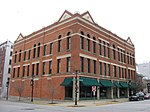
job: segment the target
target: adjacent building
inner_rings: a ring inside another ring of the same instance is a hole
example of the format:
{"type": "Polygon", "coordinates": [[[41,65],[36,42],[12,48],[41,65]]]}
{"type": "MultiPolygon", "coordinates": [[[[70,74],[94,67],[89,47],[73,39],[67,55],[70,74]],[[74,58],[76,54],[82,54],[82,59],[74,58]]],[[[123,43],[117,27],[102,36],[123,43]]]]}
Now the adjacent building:
{"type": "Polygon", "coordinates": [[[43,28],[27,36],[19,35],[14,44],[13,56],[12,63],[12,71],[10,85],[11,86],[10,91],[10,96],[18,96],[18,92],[14,89],[17,87],[23,88],[22,97],[31,97],[32,91],[31,83],[31,79],[35,80],[34,81],[34,87],[33,94],[34,98],[43,98],[50,99],[53,95],[54,99],[62,100],[67,99],[75,99],[75,92],[77,92],[77,97],[79,100],[86,99],[93,99],[94,96],[92,90],[92,86],[96,86],[96,94],[97,99],[108,98],[115,98],[128,97],[132,86],[131,83],[134,83],[136,70],[135,61],[135,49],[133,43],[129,37],[125,40],[108,30],[96,24],[88,11],[82,14],[77,13],[73,14],[67,11],[65,11],[57,22],[53,24],[43,28]],[[77,75],[77,87],[75,79],[77,75]]]}
{"type": "Polygon", "coordinates": [[[137,65],[138,71],[139,73],[144,75],[145,77],[150,78],[150,62],[146,63],[142,63],[137,65]]]}
{"type": "Polygon", "coordinates": [[[12,58],[13,48],[13,43],[9,41],[7,41],[1,44],[0,45],[0,97],[6,97],[7,90],[6,85],[6,83],[9,77],[10,77],[11,69],[12,58]]]}

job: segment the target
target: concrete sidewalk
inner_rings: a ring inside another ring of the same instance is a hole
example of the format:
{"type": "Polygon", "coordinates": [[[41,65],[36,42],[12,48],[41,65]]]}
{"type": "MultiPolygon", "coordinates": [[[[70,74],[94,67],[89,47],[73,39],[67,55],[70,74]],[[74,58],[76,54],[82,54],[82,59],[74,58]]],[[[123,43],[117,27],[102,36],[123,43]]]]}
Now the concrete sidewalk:
{"type": "MultiPolygon", "coordinates": [[[[92,100],[82,100],[78,101],[78,105],[76,106],[75,105],[74,101],[68,100],[54,101],[54,104],[51,104],[51,100],[36,99],[35,98],[33,102],[30,102],[30,98],[21,98],[21,101],[18,100],[18,97],[11,97],[7,100],[13,102],[28,103],[41,105],[56,106],[70,107],[80,107],[99,106],[111,104],[116,104],[124,102],[128,102],[128,98],[112,99],[106,99],[94,100],[96,101],[92,100]]],[[[1,100],[3,100],[3,101],[7,99],[2,98],[1,100]]]]}

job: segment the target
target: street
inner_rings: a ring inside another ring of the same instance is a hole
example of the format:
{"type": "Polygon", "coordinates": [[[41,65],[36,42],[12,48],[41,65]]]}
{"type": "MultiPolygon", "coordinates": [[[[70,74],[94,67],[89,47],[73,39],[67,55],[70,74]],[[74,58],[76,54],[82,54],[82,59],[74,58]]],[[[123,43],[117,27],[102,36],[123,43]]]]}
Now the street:
{"type": "Polygon", "coordinates": [[[116,104],[103,105],[99,106],[77,107],[69,107],[57,106],[41,105],[33,104],[18,102],[2,101],[0,99],[0,112],[150,112],[150,100],[141,101],[129,102],[122,103],[116,104]]]}

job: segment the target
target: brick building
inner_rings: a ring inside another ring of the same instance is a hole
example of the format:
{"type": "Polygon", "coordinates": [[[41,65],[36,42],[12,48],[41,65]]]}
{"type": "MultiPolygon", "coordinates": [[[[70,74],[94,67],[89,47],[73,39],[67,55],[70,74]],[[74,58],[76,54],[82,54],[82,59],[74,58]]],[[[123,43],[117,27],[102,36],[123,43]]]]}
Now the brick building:
{"type": "Polygon", "coordinates": [[[7,90],[6,85],[6,83],[9,76],[10,78],[11,68],[12,57],[13,49],[13,43],[9,41],[7,41],[1,44],[0,45],[0,97],[6,97],[7,90]]]}
{"type": "Polygon", "coordinates": [[[57,22],[51,25],[41,29],[27,36],[19,35],[14,44],[12,68],[11,80],[10,84],[11,88],[10,93],[11,96],[18,96],[18,93],[14,90],[15,86],[23,84],[26,86],[22,86],[24,89],[22,96],[27,97],[31,97],[31,89],[30,82],[33,75],[34,77],[34,98],[50,98],[54,89],[54,99],[74,99],[75,93],[75,71],[80,71],[77,73],[78,81],[77,86],[78,92],[78,99],[91,99],[93,96],[92,90],[92,86],[97,86],[97,90],[96,93],[97,99],[106,98],[112,98],[129,97],[129,87],[128,82],[134,82],[135,78],[135,73],[136,69],[135,64],[135,49],[133,44],[130,38],[126,40],[123,39],[104,28],[95,23],[88,11],[82,14],[77,13],[73,14],[67,11],[65,11],[57,22]]]}

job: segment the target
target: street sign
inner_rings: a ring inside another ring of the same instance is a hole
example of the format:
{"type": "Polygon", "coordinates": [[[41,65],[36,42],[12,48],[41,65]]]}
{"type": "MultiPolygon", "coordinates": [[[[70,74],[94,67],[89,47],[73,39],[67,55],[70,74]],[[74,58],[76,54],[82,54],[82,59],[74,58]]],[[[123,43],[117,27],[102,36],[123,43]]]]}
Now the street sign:
{"type": "Polygon", "coordinates": [[[95,92],[96,92],[96,86],[92,86],[92,91],[95,92]]]}

